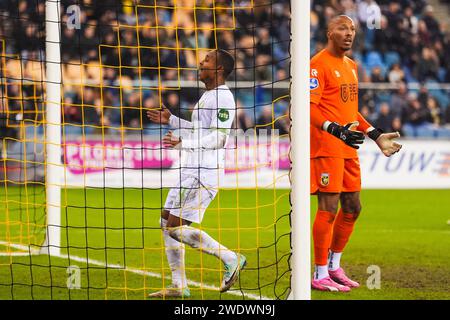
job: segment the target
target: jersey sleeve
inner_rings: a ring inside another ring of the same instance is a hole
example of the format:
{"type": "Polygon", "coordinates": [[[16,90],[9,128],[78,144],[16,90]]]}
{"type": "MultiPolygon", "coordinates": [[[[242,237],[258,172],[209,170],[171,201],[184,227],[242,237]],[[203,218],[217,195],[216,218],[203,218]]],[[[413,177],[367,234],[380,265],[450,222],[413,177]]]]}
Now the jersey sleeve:
{"type": "Polygon", "coordinates": [[[212,102],[213,105],[218,104],[212,108],[211,122],[210,127],[211,129],[215,128],[222,132],[229,133],[236,114],[236,105],[232,94],[229,91],[228,94],[221,94],[219,93],[218,97],[217,102],[212,102]]]}
{"type": "Polygon", "coordinates": [[[321,100],[326,80],[326,75],[323,67],[316,61],[310,63],[310,101],[315,104],[319,104],[321,100]]]}
{"type": "Polygon", "coordinates": [[[222,92],[218,92],[217,97],[214,101],[208,101],[207,107],[211,112],[211,121],[208,128],[200,136],[196,135],[191,139],[182,139],[182,148],[195,149],[199,148],[202,149],[219,149],[224,147],[236,114],[236,105],[233,97],[231,93],[222,92]]]}
{"type": "Polygon", "coordinates": [[[368,129],[372,128],[372,126],[358,111],[358,115],[357,119],[359,123],[359,126],[357,128],[358,131],[367,132],[368,129]]]}
{"type": "Polygon", "coordinates": [[[313,103],[311,103],[310,106],[310,113],[311,125],[318,128],[318,129],[322,129],[322,127],[325,121],[327,121],[328,120],[324,117],[317,104],[313,103]]]}

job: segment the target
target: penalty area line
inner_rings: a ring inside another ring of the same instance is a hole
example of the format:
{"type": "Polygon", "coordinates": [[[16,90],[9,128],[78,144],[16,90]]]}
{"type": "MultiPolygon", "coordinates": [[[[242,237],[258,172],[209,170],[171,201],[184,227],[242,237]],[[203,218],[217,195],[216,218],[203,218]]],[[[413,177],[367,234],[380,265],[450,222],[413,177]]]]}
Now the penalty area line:
{"type": "Polygon", "coordinates": [[[39,254],[39,250],[32,248],[28,246],[17,244],[15,244],[0,240],[0,245],[20,250],[22,251],[6,252],[0,252],[0,256],[24,256],[35,255],[39,254]]]}
{"type": "MultiPolygon", "coordinates": [[[[161,279],[164,277],[159,273],[124,266],[119,264],[107,264],[103,261],[87,258],[71,255],[61,254],[59,255],[53,255],[53,257],[94,265],[103,267],[109,269],[114,269],[121,270],[136,274],[161,279]]],[[[0,256],[4,255],[7,256],[24,256],[32,254],[35,255],[40,254],[38,250],[25,245],[8,243],[9,242],[0,241],[0,245],[8,246],[12,248],[24,251],[22,252],[0,253],[0,256]]],[[[236,296],[243,296],[250,299],[257,300],[273,300],[267,297],[236,290],[230,290],[224,293],[236,296]]],[[[212,285],[204,284],[191,280],[186,281],[190,286],[199,287],[212,291],[219,291],[218,287],[212,285]]],[[[165,276],[164,279],[170,280],[171,276],[165,276]]]]}

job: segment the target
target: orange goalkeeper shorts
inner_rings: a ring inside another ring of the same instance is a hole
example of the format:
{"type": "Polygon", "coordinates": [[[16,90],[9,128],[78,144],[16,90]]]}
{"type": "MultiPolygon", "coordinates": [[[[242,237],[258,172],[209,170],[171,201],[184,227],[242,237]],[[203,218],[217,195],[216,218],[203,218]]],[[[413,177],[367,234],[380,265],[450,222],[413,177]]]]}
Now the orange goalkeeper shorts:
{"type": "Polygon", "coordinates": [[[360,164],[358,158],[345,159],[328,157],[311,158],[311,194],[316,194],[318,191],[328,193],[357,192],[361,190],[361,183],[360,164]]]}

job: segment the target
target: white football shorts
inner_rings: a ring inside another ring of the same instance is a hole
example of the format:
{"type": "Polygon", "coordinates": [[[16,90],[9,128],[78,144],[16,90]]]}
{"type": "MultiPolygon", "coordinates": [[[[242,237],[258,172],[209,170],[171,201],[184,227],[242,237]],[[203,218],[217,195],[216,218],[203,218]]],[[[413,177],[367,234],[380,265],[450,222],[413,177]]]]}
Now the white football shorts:
{"type": "Polygon", "coordinates": [[[217,194],[218,189],[204,186],[197,178],[188,176],[178,182],[176,187],[170,189],[165,202],[164,209],[169,211],[170,214],[195,223],[201,223],[204,213],[217,194]]]}

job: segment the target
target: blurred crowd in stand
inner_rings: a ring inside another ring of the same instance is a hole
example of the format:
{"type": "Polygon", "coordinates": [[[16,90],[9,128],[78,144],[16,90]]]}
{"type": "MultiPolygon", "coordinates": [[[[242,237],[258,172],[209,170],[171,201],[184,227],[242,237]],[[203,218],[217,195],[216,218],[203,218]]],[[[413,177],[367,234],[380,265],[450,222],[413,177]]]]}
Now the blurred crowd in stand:
{"type": "MultiPolygon", "coordinates": [[[[61,35],[61,51],[63,83],[63,120],[66,134],[97,133],[120,133],[120,127],[131,133],[162,134],[160,126],[149,123],[143,110],[159,106],[161,100],[175,114],[186,117],[202,93],[203,86],[197,80],[198,61],[208,49],[218,47],[231,51],[236,61],[236,68],[229,80],[238,105],[236,128],[278,129],[281,135],[289,132],[289,66],[290,8],[288,0],[254,1],[255,7],[250,10],[251,0],[234,0],[234,12],[227,0],[214,0],[216,10],[212,10],[212,0],[178,0],[176,11],[172,0],[149,1],[88,0],[61,2],[62,20],[61,35]],[[177,85],[159,94],[154,83],[188,81],[191,85],[177,85]],[[73,19],[77,11],[79,20],[73,19]]],[[[387,131],[397,130],[409,137],[450,137],[450,104],[449,90],[438,85],[450,82],[449,34],[447,26],[436,18],[434,8],[424,0],[313,0],[311,10],[311,55],[323,49],[326,43],[326,25],[330,18],[338,14],[346,14],[352,17],[357,25],[357,35],[353,50],[348,54],[358,62],[361,85],[359,93],[360,111],[377,126],[387,131]],[[384,84],[380,90],[373,85],[384,84]]],[[[12,0],[0,3],[0,33],[5,61],[2,65],[2,89],[0,130],[2,136],[14,136],[15,129],[6,124],[42,122],[45,48],[45,0],[12,0]]]]}

